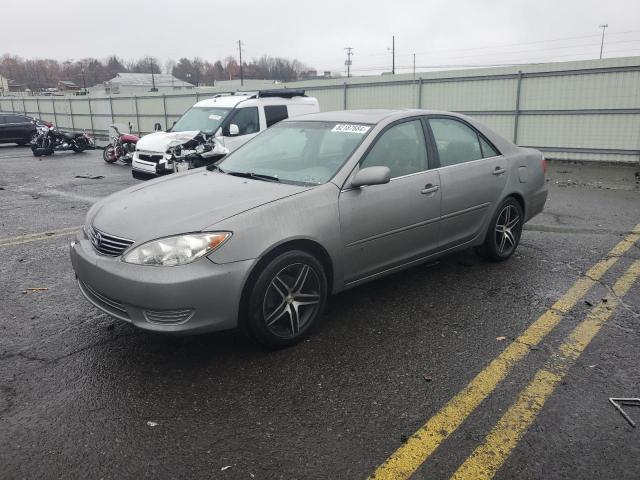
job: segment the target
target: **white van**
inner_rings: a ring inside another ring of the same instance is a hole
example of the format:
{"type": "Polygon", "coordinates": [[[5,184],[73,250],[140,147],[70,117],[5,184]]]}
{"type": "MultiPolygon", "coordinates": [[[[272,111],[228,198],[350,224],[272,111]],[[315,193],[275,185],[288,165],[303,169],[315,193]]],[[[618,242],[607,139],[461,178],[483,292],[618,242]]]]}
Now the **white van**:
{"type": "Polygon", "coordinates": [[[319,112],[319,105],[316,98],[306,96],[304,90],[280,89],[276,90],[264,90],[254,93],[240,92],[233,94],[221,94],[195,104],[166,132],[159,131],[142,137],[137,144],[132,163],[132,173],[135,178],[146,179],[174,172],[208,165],[245,143],[259,132],[284,119],[304,114],[319,112]]]}

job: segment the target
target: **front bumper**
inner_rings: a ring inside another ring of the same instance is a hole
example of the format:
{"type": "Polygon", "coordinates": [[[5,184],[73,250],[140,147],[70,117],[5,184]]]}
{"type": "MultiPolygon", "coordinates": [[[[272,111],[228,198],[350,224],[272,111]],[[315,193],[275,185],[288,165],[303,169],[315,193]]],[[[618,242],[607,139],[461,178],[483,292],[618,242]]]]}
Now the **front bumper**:
{"type": "Polygon", "coordinates": [[[183,266],[157,267],[134,265],[122,262],[119,257],[109,257],[97,253],[89,241],[81,234],[70,246],[71,261],[82,293],[93,304],[110,315],[145,330],[176,334],[191,334],[236,328],[242,290],[254,261],[250,260],[225,264],[216,264],[205,257],[183,266]]]}

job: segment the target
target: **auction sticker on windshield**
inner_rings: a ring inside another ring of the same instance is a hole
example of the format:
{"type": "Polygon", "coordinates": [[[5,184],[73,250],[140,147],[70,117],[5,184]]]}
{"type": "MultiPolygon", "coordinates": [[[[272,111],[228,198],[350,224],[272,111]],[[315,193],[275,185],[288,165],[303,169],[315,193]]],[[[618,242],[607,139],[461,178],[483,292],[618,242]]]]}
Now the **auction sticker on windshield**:
{"type": "Polygon", "coordinates": [[[351,133],[365,134],[371,127],[366,125],[346,124],[336,124],[331,130],[332,132],[351,133]]]}

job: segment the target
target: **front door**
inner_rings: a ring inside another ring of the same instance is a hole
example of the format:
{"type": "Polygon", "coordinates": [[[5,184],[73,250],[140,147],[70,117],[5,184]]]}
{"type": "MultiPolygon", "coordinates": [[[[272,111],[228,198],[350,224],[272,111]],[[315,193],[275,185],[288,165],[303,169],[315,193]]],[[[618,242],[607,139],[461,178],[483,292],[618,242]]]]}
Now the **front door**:
{"type": "Polygon", "coordinates": [[[440,177],[442,197],[442,213],[440,235],[440,247],[444,249],[470,241],[481,233],[495,207],[495,203],[500,199],[506,184],[507,169],[506,160],[482,135],[466,123],[451,117],[439,117],[428,120],[437,149],[440,165],[440,177]]]}
{"type": "Polygon", "coordinates": [[[222,138],[224,146],[231,152],[238,148],[256,135],[260,130],[260,125],[258,107],[237,108],[222,131],[223,138],[222,138]],[[238,133],[231,136],[230,126],[231,124],[238,126],[238,133]]]}
{"type": "Polygon", "coordinates": [[[394,124],[381,133],[358,167],[385,166],[390,167],[392,180],[387,184],[344,189],[341,193],[339,203],[341,231],[344,251],[345,283],[349,284],[419,258],[437,248],[441,195],[439,187],[440,183],[438,171],[429,169],[424,131],[420,119],[412,119],[394,124]]]}

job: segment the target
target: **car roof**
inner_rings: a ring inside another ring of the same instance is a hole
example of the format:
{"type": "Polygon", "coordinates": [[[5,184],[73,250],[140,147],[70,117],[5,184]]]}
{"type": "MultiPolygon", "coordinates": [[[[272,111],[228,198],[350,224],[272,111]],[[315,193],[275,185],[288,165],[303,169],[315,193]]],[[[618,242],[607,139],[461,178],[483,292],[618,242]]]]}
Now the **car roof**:
{"type": "Polygon", "coordinates": [[[377,124],[383,121],[391,121],[417,115],[444,114],[452,116],[461,117],[461,115],[451,112],[446,112],[434,110],[414,109],[359,109],[357,110],[343,110],[315,113],[303,115],[287,120],[290,121],[317,121],[338,122],[371,124],[377,124]]]}
{"type": "Polygon", "coordinates": [[[233,108],[239,103],[250,98],[250,95],[221,95],[211,98],[205,99],[198,102],[193,106],[200,107],[216,107],[233,108]]]}
{"type": "Polygon", "coordinates": [[[283,104],[317,104],[317,99],[311,97],[303,96],[283,97],[273,96],[257,97],[256,92],[245,94],[231,94],[217,95],[212,98],[205,99],[198,102],[193,106],[198,107],[214,107],[231,108],[235,107],[240,103],[248,100],[252,101],[246,105],[253,106],[257,104],[272,104],[276,103],[283,104]]]}

